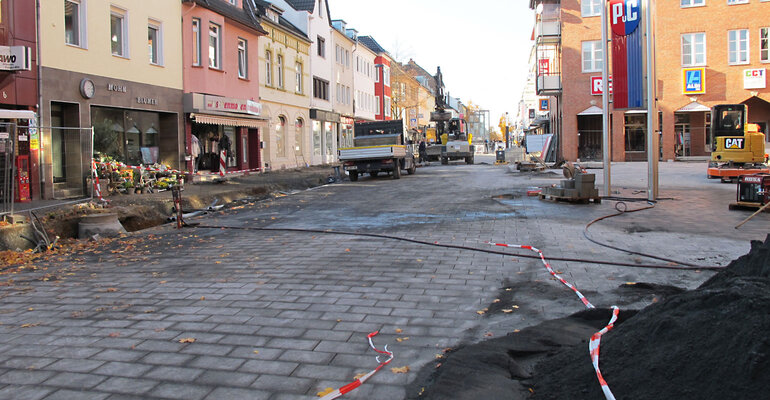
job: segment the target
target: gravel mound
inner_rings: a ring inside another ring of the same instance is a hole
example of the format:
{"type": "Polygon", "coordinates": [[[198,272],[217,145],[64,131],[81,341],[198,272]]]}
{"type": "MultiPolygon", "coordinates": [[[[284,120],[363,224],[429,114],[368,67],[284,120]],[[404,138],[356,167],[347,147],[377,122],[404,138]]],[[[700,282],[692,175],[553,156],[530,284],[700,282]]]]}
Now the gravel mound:
{"type": "MultiPolygon", "coordinates": [[[[770,234],[764,242],[754,241],[750,252],[731,263],[728,267],[695,290],[676,295],[646,308],[602,337],[600,365],[603,374],[616,398],[626,400],[691,399],[736,399],[765,398],[770,391],[770,234]]],[[[605,399],[593,371],[585,342],[538,363],[532,381],[533,399],[605,399]]]]}

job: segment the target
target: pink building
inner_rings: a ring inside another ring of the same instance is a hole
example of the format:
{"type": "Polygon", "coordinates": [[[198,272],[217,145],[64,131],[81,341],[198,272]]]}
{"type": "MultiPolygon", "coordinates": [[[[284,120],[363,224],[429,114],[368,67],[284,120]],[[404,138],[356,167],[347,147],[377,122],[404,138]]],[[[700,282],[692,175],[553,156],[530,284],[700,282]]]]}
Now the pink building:
{"type": "Polygon", "coordinates": [[[188,170],[219,171],[220,150],[226,149],[226,165],[228,170],[255,170],[260,167],[261,131],[267,128],[267,121],[261,117],[261,106],[259,102],[258,37],[268,34],[259,23],[264,11],[257,6],[262,1],[240,0],[183,0],[183,80],[186,146],[188,155],[187,166],[188,170]]]}

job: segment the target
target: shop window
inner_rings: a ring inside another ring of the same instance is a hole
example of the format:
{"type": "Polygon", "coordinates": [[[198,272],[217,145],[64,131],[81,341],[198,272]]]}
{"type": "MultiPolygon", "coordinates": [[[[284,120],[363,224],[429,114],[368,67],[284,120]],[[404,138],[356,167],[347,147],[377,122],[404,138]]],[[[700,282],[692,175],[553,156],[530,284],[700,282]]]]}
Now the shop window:
{"type": "Polygon", "coordinates": [[[285,144],[286,118],[282,115],[278,117],[278,121],[275,126],[275,133],[276,155],[278,157],[285,157],[285,144]]]}
{"type": "Polygon", "coordinates": [[[239,78],[248,79],[247,46],[247,40],[240,38],[238,38],[238,49],[237,47],[238,55],[238,74],[239,78]]]}
{"type": "Polygon", "coordinates": [[[283,60],[283,55],[279,54],[278,56],[277,54],[277,77],[278,87],[282,89],[284,88],[284,81],[283,60]]]}
{"type": "Polygon", "coordinates": [[[760,62],[770,62],[770,28],[765,27],[760,29],[760,62]]]}
{"type": "Polygon", "coordinates": [[[198,18],[193,18],[192,21],[193,41],[192,45],[193,63],[194,66],[201,66],[201,20],[198,18]]]}
{"type": "Polygon", "coordinates": [[[227,137],[226,143],[231,147],[227,149],[226,166],[229,168],[238,166],[236,163],[235,150],[234,146],[238,143],[236,140],[235,129],[237,128],[230,126],[223,126],[223,135],[227,137]]]}
{"type": "Polygon", "coordinates": [[[328,156],[332,156],[336,154],[335,147],[335,128],[334,130],[335,125],[331,122],[325,122],[324,126],[325,140],[325,151],[324,155],[328,156]]]}
{"type": "Polygon", "coordinates": [[[150,164],[158,162],[160,117],[158,113],[139,111],[131,111],[102,107],[92,107],[92,122],[94,129],[94,152],[100,155],[108,156],[129,165],[150,164]]]}
{"type": "Polygon", "coordinates": [[[581,13],[581,17],[588,17],[597,16],[601,15],[601,8],[604,2],[601,0],[585,0],[582,2],[581,13]]]}
{"type": "Polygon", "coordinates": [[[701,66],[706,64],[706,38],[705,33],[690,33],[681,35],[682,66],[686,67],[691,66],[701,66]]]}
{"type": "Polygon", "coordinates": [[[150,21],[148,24],[148,42],[149,62],[154,65],[163,65],[162,48],[162,31],[160,22],[150,21]]]}
{"type": "Polygon", "coordinates": [[[117,8],[113,7],[111,11],[110,21],[111,29],[111,51],[113,55],[123,57],[128,57],[128,40],[126,18],[127,14],[125,10],[121,10],[117,8]]]}
{"type": "Polygon", "coordinates": [[[732,30],[728,31],[728,63],[732,65],[741,64],[749,64],[749,31],[745,28],[740,30],[732,30]]]}
{"type": "Polygon", "coordinates": [[[303,78],[302,80],[303,72],[303,68],[301,63],[296,61],[295,66],[295,89],[296,93],[303,93],[303,78]]]}
{"type": "Polygon", "coordinates": [[[582,72],[595,72],[602,71],[603,65],[603,50],[601,45],[601,41],[588,41],[586,42],[582,42],[582,72]]]}
{"type": "Polygon", "coordinates": [[[625,150],[628,152],[643,152],[646,148],[646,114],[633,114],[631,115],[625,115],[625,150]]]}
{"type": "Polygon", "coordinates": [[[272,86],[272,54],[270,51],[266,51],[265,56],[265,82],[266,86],[272,86]]]}
{"type": "Polygon", "coordinates": [[[302,155],[302,146],[304,131],[304,122],[302,118],[297,118],[295,122],[295,141],[294,148],[296,156],[302,155]]]}
{"type": "Polygon", "coordinates": [[[321,156],[321,142],[322,138],[321,127],[321,121],[312,121],[313,131],[313,154],[317,156],[321,156]]]}
{"type": "Polygon", "coordinates": [[[209,29],[209,49],[208,53],[209,59],[209,67],[216,69],[221,69],[221,28],[219,25],[211,23],[209,29]]]}
{"type": "Polygon", "coordinates": [[[65,16],[64,27],[65,25],[65,43],[71,45],[85,48],[86,46],[85,35],[86,29],[85,20],[85,4],[78,0],[64,0],[65,16]]]}

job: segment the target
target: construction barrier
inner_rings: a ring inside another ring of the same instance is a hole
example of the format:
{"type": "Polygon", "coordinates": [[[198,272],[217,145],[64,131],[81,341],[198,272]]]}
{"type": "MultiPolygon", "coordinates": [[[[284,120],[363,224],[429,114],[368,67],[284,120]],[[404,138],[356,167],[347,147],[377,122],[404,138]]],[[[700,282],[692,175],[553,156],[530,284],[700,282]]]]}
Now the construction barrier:
{"type": "Polygon", "coordinates": [[[250,172],[257,172],[261,170],[260,168],[256,168],[239,170],[234,170],[228,171],[225,169],[223,174],[224,164],[220,163],[220,169],[218,173],[203,173],[199,172],[195,173],[173,169],[161,168],[141,165],[139,166],[133,166],[120,162],[112,161],[114,162],[106,162],[94,161],[96,165],[104,165],[112,168],[133,169],[151,172],[161,172],[179,175],[190,175],[205,176],[216,175],[223,176],[226,174],[230,174],[250,172]]]}
{"type": "Polygon", "coordinates": [[[330,400],[335,399],[359,387],[368,380],[368,379],[393,360],[394,356],[392,352],[388,351],[387,344],[384,348],[384,350],[380,350],[373,344],[372,337],[376,336],[380,331],[374,331],[376,332],[369,333],[367,337],[371,348],[378,353],[389,356],[386,360],[380,362],[380,355],[376,356],[376,360],[379,364],[376,368],[368,373],[348,384],[330,392],[322,397],[321,400],[330,400]]]}
{"type": "MultiPolygon", "coordinates": [[[[589,351],[598,381],[605,396],[606,400],[616,400],[601,373],[599,366],[599,353],[601,337],[613,328],[618,316],[619,310],[618,306],[612,306],[613,314],[608,324],[601,330],[592,335],[589,345],[589,351]]],[[[596,308],[582,294],[576,287],[565,280],[555,272],[545,258],[541,250],[531,246],[525,245],[502,244],[498,243],[486,242],[489,245],[513,248],[518,248],[537,252],[542,262],[549,273],[563,284],[574,291],[583,304],[589,309],[596,308]]]]}

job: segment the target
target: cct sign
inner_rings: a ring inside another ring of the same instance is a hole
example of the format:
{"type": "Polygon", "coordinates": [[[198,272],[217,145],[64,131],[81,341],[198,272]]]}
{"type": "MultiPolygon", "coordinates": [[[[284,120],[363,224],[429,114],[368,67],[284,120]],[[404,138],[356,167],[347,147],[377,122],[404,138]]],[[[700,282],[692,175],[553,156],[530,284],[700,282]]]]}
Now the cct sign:
{"type": "Polygon", "coordinates": [[[611,22],[612,31],[617,35],[622,36],[626,36],[634,32],[638,27],[640,20],[641,10],[640,12],[639,0],[611,0],[610,4],[611,22]]]}

